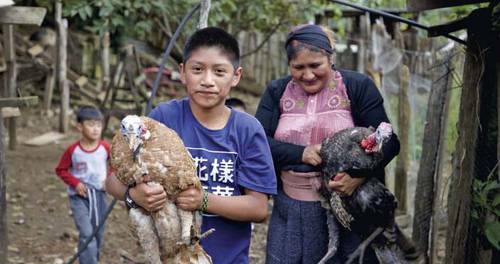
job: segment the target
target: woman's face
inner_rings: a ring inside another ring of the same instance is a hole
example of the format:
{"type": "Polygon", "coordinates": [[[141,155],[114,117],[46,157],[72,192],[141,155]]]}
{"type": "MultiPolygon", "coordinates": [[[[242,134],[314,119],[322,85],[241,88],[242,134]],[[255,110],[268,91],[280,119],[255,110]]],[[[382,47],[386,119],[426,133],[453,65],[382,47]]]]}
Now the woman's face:
{"type": "Polygon", "coordinates": [[[303,49],[297,53],[295,57],[289,61],[289,66],[292,77],[307,93],[313,94],[319,92],[322,88],[326,86],[330,79],[331,71],[331,63],[328,56],[320,52],[312,51],[308,49],[303,49]]]}

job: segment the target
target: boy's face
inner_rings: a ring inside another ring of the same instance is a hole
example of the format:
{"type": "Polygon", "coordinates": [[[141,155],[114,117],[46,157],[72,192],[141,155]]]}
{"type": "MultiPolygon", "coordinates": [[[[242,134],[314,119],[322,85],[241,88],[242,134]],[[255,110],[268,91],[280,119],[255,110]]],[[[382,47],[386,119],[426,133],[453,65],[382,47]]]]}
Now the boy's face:
{"type": "Polygon", "coordinates": [[[185,64],[180,64],[181,79],[182,83],[186,86],[187,92],[190,98],[192,106],[207,110],[217,107],[224,107],[225,99],[229,93],[231,88],[237,85],[241,77],[242,72],[242,68],[238,67],[235,71],[231,62],[226,55],[222,53],[220,48],[216,47],[200,47],[192,52],[190,57],[185,64]]]}
{"type": "Polygon", "coordinates": [[[88,140],[91,141],[99,140],[101,138],[102,126],[102,120],[86,120],[80,123],[77,123],[77,127],[80,132],[81,132],[83,137],[88,140]]]}

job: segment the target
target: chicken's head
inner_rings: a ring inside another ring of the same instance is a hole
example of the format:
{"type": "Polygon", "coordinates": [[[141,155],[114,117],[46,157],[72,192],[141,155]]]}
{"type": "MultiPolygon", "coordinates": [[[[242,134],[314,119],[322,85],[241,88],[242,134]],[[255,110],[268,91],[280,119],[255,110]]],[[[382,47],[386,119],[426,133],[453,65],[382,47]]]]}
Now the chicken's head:
{"type": "Polygon", "coordinates": [[[121,133],[126,139],[130,148],[135,155],[141,145],[142,145],[143,141],[148,139],[151,135],[149,131],[142,120],[141,120],[139,116],[135,115],[127,115],[121,122],[121,133]]]}
{"type": "Polygon", "coordinates": [[[381,122],[374,133],[370,135],[366,138],[362,140],[361,145],[361,147],[366,151],[364,152],[369,153],[378,152],[382,150],[382,146],[389,140],[392,134],[392,128],[391,124],[385,122],[381,122]]]}

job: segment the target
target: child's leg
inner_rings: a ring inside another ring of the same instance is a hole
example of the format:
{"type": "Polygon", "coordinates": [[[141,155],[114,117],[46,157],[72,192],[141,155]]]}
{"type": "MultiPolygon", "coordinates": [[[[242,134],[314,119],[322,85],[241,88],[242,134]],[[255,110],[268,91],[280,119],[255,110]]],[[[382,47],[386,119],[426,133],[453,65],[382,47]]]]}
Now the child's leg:
{"type": "MultiPolygon", "coordinates": [[[[94,226],[91,221],[89,206],[89,199],[86,199],[77,195],[70,195],[70,204],[76,226],[79,232],[79,239],[78,250],[80,251],[85,241],[89,238],[93,231],[94,226]]],[[[90,243],[86,249],[82,252],[79,258],[79,262],[82,264],[98,264],[97,251],[97,242],[95,237],[90,243]]]]}

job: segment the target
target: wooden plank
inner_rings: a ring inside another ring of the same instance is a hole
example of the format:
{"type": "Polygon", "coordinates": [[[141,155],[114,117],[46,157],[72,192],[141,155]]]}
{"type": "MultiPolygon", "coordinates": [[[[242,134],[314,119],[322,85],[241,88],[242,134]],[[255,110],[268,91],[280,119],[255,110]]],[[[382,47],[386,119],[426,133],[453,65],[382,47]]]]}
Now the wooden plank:
{"type": "Polygon", "coordinates": [[[42,53],[43,51],[44,53],[44,49],[41,45],[37,44],[28,49],[28,53],[33,57],[35,57],[42,53]]]}
{"type": "Polygon", "coordinates": [[[47,74],[46,79],[44,94],[43,101],[43,107],[46,111],[50,110],[52,102],[54,86],[55,86],[55,72],[51,69],[49,73],[47,74]]]}
{"type": "Polygon", "coordinates": [[[32,146],[41,146],[53,143],[66,137],[66,135],[62,133],[52,131],[36,137],[24,142],[25,145],[32,146]]]}
{"type": "Polygon", "coordinates": [[[26,107],[33,106],[37,104],[38,104],[38,97],[36,96],[29,96],[25,97],[14,97],[0,98],[0,107],[26,107]]]}
{"type": "Polygon", "coordinates": [[[13,6],[8,7],[4,7],[0,8],[0,24],[13,24],[34,25],[41,25],[47,11],[46,8],[38,7],[31,7],[13,6]]]}
{"type": "Polygon", "coordinates": [[[19,108],[17,107],[5,107],[1,108],[1,113],[4,119],[6,118],[17,117],[21,116],[21,113],[19,108]]]}

